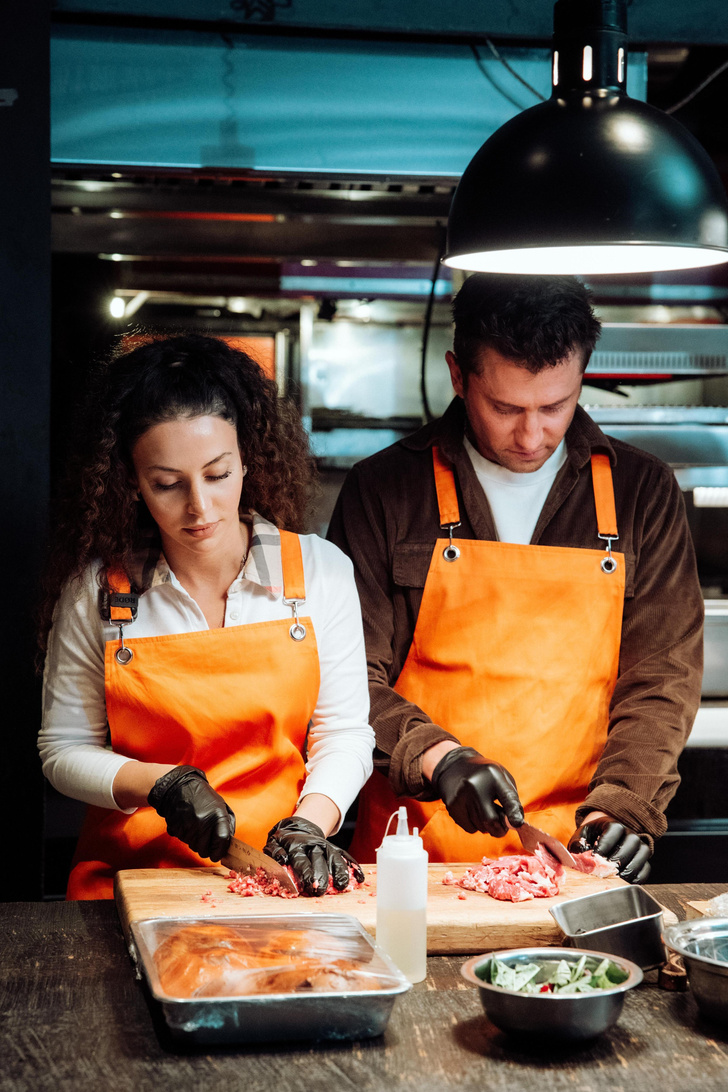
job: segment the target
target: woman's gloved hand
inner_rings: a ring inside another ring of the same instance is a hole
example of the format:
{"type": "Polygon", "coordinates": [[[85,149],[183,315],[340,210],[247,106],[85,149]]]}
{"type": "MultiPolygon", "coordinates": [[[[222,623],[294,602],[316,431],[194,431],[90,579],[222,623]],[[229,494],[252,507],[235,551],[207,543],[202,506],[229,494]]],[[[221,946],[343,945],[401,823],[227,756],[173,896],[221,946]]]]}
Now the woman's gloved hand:
{"type": "Polygon", "coordinates": [[[345,889],[350,881],[349,867],[353,867],[355,879],[360,883],[364,881],[364,874],[360,866],[350,854],[328,841],[323,832],[316,824],[303,818],[292,816],[281,820],[269,833],[264,852],[280,864],[292,868],[306,895],[319,896],[326,894],[330,875],[335,888],[340,891],[345,889]]]}
{"type": "Polygon", "coordinates": [[[431,780],[434,790],[444,802],[451,817],[468,833],[485,832],[495,837],[503,837],[509,828],[506,819],[516,828],[524,822],[524,815],[514,779],[507,769],[495,762],[487,760],[473,748],[461,747],[449,751],[435,767],[431,780]]]}
{"type": "Polygon", "coordinates": [[[639,884],[646,882],[650,872],[649,859],[653,852],[638,834],[630,831],[621,823],[605,815],[588,820],[580,826],[570,840],[568,848],[574,854],[588,850],[592,850],[601,856],[617,864],[620,877],[630,883],[639,884]]]}
{"type": "Polygon", "coordinates": [[[167,830],[169,834],[181,840],[202,857],[218,861],[225,855],[236,826],[235,816],[224,800],[209,784],[203,771],[191,766],[178,766],[157,780],[148,795],[147,801],[167,823],[167,830]]]}

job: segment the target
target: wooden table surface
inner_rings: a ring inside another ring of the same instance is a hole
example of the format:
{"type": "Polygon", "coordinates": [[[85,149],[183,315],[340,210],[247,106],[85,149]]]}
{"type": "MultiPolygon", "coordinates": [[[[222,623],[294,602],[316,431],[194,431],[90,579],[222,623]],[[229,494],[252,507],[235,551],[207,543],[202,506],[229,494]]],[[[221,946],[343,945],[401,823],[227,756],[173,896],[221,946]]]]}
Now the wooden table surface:
{"type": "MultiPolygon", "coordinates": [[[[142,985],[135,979],[113,902],[0,904],[0,1092],[107,1092],[235,1092],[347,1092],[351,1090],[422,1092],[608,1092],[725,1092],[728,1088],[728,1028],[701,1019],[691,993],[671,993],[657,988],[655,971],[647,973],[646,984],[628,994],[622,1016],[615,1027],[587,1045],[538,1047],[503,1035],[484,1016],[477,993],[458,974],[464,957],[439,955],[428,960],[428,978],[397,1000],[386,1033],[377,1039],[343,1043],[183,1049],[171,1045],[158,1025],[142,985]]],[[[653,885],[648,890],[683,919],[687,901],[709,898],[723,890],[721,884],[653,885]]]]}

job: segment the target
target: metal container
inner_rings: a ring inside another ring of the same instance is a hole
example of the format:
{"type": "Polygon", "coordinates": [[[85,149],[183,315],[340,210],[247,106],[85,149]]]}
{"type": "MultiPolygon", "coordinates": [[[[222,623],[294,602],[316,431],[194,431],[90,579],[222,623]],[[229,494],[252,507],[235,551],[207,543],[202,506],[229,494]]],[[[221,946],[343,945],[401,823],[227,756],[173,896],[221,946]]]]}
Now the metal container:
{"type": "Polygon", "coordinates": [[[220,918],[155,918],[131,923],[131,954],[138,964],[172,1037],[192,1043],[211,1043],[367,1038],[383,1034],[396,998],[412,986],[384,952],[378,949],[356,917],[340,914],[304,913],[292,915],[269,915],[220,918]],[[291,975],[293,954],[333,969],[336,959],[345,960],[358,984],[367,983],[370,988],[336,985],[323,987],[303,982],[289,992],[272,992],[263,979],[291,975]],[[202,931],[204,954],[193,963],[182,956],[179,965],[186,976],[183,986],[172,993],[164,986],[156,957],[161,946],[189,926],[202,931]],[[276,967],[276,955],[264,969],[241,970],[236,966],[230,973],[231,989],[218,989],[216,981],[227,973],[226,948],[260,953],[271,949],[284,953],[276,967]],[[205,959],[211,967],[209,981],[199,989],[214,992],[209,996],[199,994],[197,985],[206,974],[205,959]],[[186,977],[195,980],[191,996],[186,977]],[[204,945],[213,948],[211,956],[204,945]],[[221,934],[220,929],[233,931],[221,934]]]}
{"type": "Polygon", "coordinates": [[[689,985],[702,1013],[709,1018],[723,1023],[728,1022],[728,918],[706,918],[683,922],[667,927],[664,932],[664,940],[668,947],[682,957],[687,972],[689,985]]]}
{"type": "Polygon", "coordinates": [[[489,1019],[503,1031],[554,1040],[578,1041],[594,1038],[616,1023],[621,1013],[627,991],[643,980],[642,970],[629,960],[614,957],[608,953],[583,952],[572,948],[529,948],[498,951],[470,958],[460,970],[467,982],[478,987],[482,1004],[489,1019]],[[607,958],[628,973],[627,979],[619,985],[596,992],[564,995],[545,993],[530,994],[512,991],[495,986],[479,977],[478,968],[482,972],[491,958],[496,958],[511,966],[536,962],[554,962],[562,959],[569,963],[575,963],[586,953],[588,969],[594,970],[603,958],[607,958]]]}
{"type": "Polygon", "coordinates": [[[632,960],[645,970],[660,966],[667,960],[662,940],[663,907],[641,887],[627,886],[568,900],[553,907],[548,910],[565,935],[567,944],[584,949],[593,949],[632,960]]]}
{"type": "Polygon", "coordinates": [[[728,698],[728,599],[705,599],[704,651],[704,673],[701,693],[704,698],[728,698]]]}

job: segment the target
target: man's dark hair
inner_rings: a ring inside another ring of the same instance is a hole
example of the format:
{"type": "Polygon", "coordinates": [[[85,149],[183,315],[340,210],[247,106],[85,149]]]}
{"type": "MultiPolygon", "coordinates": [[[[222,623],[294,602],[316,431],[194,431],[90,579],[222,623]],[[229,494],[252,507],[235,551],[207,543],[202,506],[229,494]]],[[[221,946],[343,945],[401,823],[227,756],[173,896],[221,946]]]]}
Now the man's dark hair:
{"type": "Polygon", "coordinates": [[[490,347],[534,373],[561,363],[573,350],[582,350],[585,370],[602,326],[592,310],[590,294],[581,282],[571,276],[506,275],[477,273],[467,278],[454,300],[452,310],[455,328],[453,349],[463,376],[479,371],[478,355],[483,348],[490,347]]]}

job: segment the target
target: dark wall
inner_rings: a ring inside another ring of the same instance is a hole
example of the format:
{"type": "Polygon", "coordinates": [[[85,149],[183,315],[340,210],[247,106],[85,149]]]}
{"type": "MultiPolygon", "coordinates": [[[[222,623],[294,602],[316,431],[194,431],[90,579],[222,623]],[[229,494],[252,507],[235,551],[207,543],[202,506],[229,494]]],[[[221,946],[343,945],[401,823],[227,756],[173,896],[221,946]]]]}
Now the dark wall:
{"type": "Polygon", "coordinates": [[[53,494],[65,462],[79,400],[83,398],[88,373],[94,362],[108,352],[121,328],[119,321],[110,318],[109,301],[116,287],[116,263],[89,255],[61,254],[52,255],[52,352],[50,452],[51,490],[53,494]]]}
{"type": "Polygon", "coordinates": [[[46,531],[48,492],[50,332],[49,72],[48,59],[50,4],[43,0],[4,0],[0,8],[0,69],[3,86],[17,91],[17,97],[6,96],[0,108],[0,144],[4,161],[0,175],[0,509],[3,518],[0,539],[2,701],[3,705],[0,786],[6,854],[13,867],[4,868],[2,899],[35,899],[40,895],[42,848],[42,780],[34,743],[39,721],[40,686],[32,668],[35,644],[33,618],[38,574],[46,531]]]}

